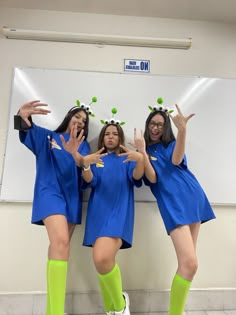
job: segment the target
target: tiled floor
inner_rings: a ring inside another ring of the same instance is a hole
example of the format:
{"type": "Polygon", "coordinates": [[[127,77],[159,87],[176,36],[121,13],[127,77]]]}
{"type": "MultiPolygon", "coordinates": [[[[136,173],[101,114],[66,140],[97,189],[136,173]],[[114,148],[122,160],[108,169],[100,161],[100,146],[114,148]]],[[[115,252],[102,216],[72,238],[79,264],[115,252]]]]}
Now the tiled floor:
{"type": "MultiPolygon", "coordinates": [[[[227,310],[223,311],[189,311],[184,313],[184,315],[236,315],[236,310],[227,310]]],[[[168,313],[166,312],[153,312],[149,313],[133,313],[130,315],[168,315],[168,313]]],[[[89,314],[92,315],[105,315],[103,314],[89,314]]]]}
{"type": "MultiPolygon", "coordinates": [[[[226,310],[224,311],[193,311],[187,312],[184,314],[189,315],[236,315],[236,310],[226,310]]],[[[162,315],[164,315],[163,313],[162,315]]]]}
{"type": "MultiPolygon", "coordinates": [[[[223,311],[194,311],[186,312],[185,315],[236,315],[236,310],[227,310],[223,311]]],[[[164,315],[163,313],[162,315],[164,315]]]]}
{"type": "MultiPolygon", "coordinates": [[[[184,313],[184,315],[236,315],[236,310],[227,310],[223,311],[189,311],[184,313]]],[[[130,315],[168,315],[168,313],[166,312],[153,312],[149,313],[133,313],[130,315]]],[[[103,314],[89,314],[92,315],[105,315],[103,314]]]]}
{"type": "MultiPolygon", "coordinates": [[[[184,315],[236,315],[236,310],[232,310],[226,311],[227,310],[223,311],[189,311],[184,313],[184,315]]],[[[153,313],[146,314],[138,313],[134,313],[130,315],[168,315],[168,313],[166,312],[156,312],[158,313],[151,312],[153,313]]]]}
{"type": "MultiPolygon", "coordinates": [[[[223,311],[189,311],[184,313],[184,315],[236,315],[236,310],[227,310],[223,311]]],[[[168,315],[168,313],[164,312],[160,312],[156,313],[150,313],[147,315],[168,315]]],[[[135,313],[137,314],[131,314],[134,315],[146,315],[144,314],[139,314],[135,313]]]]}
{"type": "MultiPolygon", "coordinates": [[[[192,290],[185,307],[186,311],[183,315],[236,315],[236,288],[231,289],[205,290],[192,290]]],[[[45,304],[46,298],[45,293],[37,293],[27,294],[23,293],[19,294],[0,294],[0,315],[45,315],[45,304]]],[[[129,291],[130,298],[132,303],[130,304],[131,315],[168,315],[169,291],[156,291],[129,291]]],[[[77,314],[82,315],[107,315],[103,311],[103,307],[100,294],[95,291],[93,292],[87,292],[83,293],[77,292],[68,293],[67,295],[65,311],[66,315],[73,315],[77,314]]]]}

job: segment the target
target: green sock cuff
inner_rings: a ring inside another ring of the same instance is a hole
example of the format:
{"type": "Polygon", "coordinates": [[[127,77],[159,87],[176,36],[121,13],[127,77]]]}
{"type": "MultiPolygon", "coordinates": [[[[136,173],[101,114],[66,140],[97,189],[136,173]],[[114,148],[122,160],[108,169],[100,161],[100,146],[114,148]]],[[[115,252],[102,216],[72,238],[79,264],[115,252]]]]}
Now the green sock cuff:
{"type": "Polygon", "coordinates": [[[109,272],[105,274],[100,274],[98,273],[99,278],[102,279],[103,279],[110,276],[115,272],[116,272],[116,271],[119,267],[117,263],[116,263],[112,270],[109,272]]]}
{"type": "Polygon", "coordinates": [[[69,263],[67,261],[55,260],[48,260],[48,265],[52,264],[55,265],[61,266],[65,266],[69,263]]]}
{"type": "Polygon", "coordinates": [[[191,281],[187,280],[183,278],[177,274],[175,274],[174,280],[178,281],[182,283],[187,286],[190,286],[191,285],[191,281]]]}

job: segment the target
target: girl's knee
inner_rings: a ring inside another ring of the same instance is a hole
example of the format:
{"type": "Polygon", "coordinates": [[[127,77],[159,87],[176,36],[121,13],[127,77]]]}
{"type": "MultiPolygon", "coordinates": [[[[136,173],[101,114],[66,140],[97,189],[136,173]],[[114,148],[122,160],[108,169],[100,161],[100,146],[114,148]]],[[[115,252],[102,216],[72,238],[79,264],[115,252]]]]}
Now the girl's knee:
{"type": "Polygon", "coordinates": [[[186,267],[187,267],[187,271],[189,274],[191,278],[193,278],[197,271],[198,267],[198,263],[196,258],[193,258],[189,259],[189,260],[186,267]]]}
{"type": "Polygon", "coordinates": [[[196,257],[189,257],[183,261],[179,267],[180,272],[184,275],[184,277],[188,279],[192,279],[196,273],[198,268],[198,262],[196,257]]]}
{"type": "Polygon", "coordinates": [[[66,253],[69,252],[70,243],[69,238],[58,238],[54,240],[50,243],[50,247],[57,251],[58,252],[62,253],[66,253]]]}
{"type": "Polygon", "coordinates": [[[113,258],[106,255],[99,254],[94,256],[94,263],[97,271],[102,274],[105,274],[111,271],[114,266],[114,260],[113,258]]]}
{"type": "Polygon", "coordinates": [[[190,260],[188,266],[189,272],[193,274],[191,275],[195,275],[197,271],[198,267],[198,262],[196,258],[194,258],[190,260]]]}
{"type": "Polygon", "coordinates": [[[107,264],[105,263],[109,262],[110,258],[105,255],[102,253],[97,252],[93,257],[94,263],[96,266],[107,264]]]}

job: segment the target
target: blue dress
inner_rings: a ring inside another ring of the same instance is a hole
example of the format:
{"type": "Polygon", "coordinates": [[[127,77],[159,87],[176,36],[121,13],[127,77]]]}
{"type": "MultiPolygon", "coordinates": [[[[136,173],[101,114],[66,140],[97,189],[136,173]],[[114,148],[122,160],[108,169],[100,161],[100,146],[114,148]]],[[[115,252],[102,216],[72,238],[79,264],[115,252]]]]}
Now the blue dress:
{"type": "Polygon", "coordinates": [[[90,184],[83,182],[83,188],[91,187],[91,192],[88,205],[85,232],[83,243],[84,246],[92,246],[98,237],[114,237],[123,239],[121,248],[128,248],[132,246],[133,231],[134,223],[134,185],[138,187],[142,186],[142,180],[136,181],[133,177],[133,171],[135,166],[135,162],[131,162],[123,163],[125,157],[119,157],[115,153],[111,153],[102,158],[104,165],[98,163],[91,166],[93,178],[90,184]]]}
{"type": "Polygon", "coordinates": [[[146,179],[145,180],[145,184],[150,186],[150,188],[157,201],[160,212],[165,225],[166,230],[168,234],[179,225],[184,225],[199,222],[203,223],[216,217],[204,192],[198,181],[188,168],[187,163],[186,156],[184,156],[182,163],[177,166],[172,164],[172,156],[176,141],[172,141],[167,147],[160,143],[152,145],[147,150],[152,165],[157,175],[157,183],[153,184],[146,179]]]}
{"type": "MultiPolygon", "coordinates": [[[[82,208],[82,194],[80,189],[81,181],[81,170],[77,167],[71,154],[64,150],[60,138],[60,134],[38,126],[33,124],[31,128],[26,131],[28,132],[20,131],[19,134],[20,140],[28,149],[32,151],[36,158],[36,173],[32,212],[32,218],[31,222],[35,224],[43,225],[43,219],[54,214],[63,214],[67,219],[68,223],[81,224],[82,208]]],[[[79,149],[79,152],[83,155],[90,154],[90,149],[89,144],[84,140],[79,149]]],[[[63,134],[67,142],[69,138],[69,134],[63,134]]]]}

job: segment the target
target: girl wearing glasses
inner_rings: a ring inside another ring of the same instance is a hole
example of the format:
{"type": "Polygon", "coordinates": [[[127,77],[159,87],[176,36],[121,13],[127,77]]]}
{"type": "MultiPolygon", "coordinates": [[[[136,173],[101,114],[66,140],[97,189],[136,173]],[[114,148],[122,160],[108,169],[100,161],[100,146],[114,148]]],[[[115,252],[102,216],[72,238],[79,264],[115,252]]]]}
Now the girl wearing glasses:
{"type": "Polygon", "coordinates": [[[201,223],[208,221],[215,218],[213,211],[205,194],[199,183],[193,174],[189,170],[185,154],[185,148],[187,124],[194,114],[185,117],[178,106],[176,104],[177,115],[173,116],[162,105],[158,108],[149,108],[152,110],[146,120],[144,136],[136,140],[134,146],[143,154],[145,167],[145,184],[149,186],[157,202],[167,233],[171,237],[176,253],[178,264],[177,270],[172,282],[169,309],[169,315],[183,315],[186,300],[192,280],[197,270],[198,264],[196,250],[197,239],[201,223]],[[175,138],[171,125],[171,119],[177,130],[177,137],[175,138]]]}

